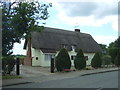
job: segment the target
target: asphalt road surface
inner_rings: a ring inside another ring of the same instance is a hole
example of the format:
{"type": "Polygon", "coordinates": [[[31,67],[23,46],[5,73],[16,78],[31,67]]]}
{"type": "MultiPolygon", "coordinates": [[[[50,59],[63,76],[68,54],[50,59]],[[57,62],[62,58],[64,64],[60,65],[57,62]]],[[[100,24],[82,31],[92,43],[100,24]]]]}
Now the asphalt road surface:
{"type": "Polygon", "coordinates": [[[40,83],[36,82],[38,83],[33,83],[25,84],[10,86],[4,87],[7,88],[100,88],[100,89],[97,90],[101,90],[101,88],[113,88],[118,88],[118,71],[114,71],[114,72],[101,73],[97,74],[82,76],[77,77],[73,78],[58,80],[53,80],[40,83]]]}

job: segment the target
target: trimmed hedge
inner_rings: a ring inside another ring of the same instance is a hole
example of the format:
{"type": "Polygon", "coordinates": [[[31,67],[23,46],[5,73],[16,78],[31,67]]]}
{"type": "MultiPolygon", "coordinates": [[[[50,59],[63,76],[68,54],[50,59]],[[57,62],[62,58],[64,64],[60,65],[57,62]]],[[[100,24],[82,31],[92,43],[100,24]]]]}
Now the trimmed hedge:
{"type": "Polygon", "coordinates": [[[55,62],[55,66],[57,69],[57,71],[64,71],[66,69],[70,69],[71,67],[71,61],[68,53],[66,49],[64,48],[62,49],[61,49],[56,58],[55,62]]]}
{"type": "Polygon", "coordinates": [[[14,57],[10,56],[6,56],[8,57],[3,57],[2,60],[2,70],[4,75],[7,74],[11,74],[12,70],[13,71],[15,63],[15,61],[14,57]]]}
{"type": "Polygon", "coordinates": [[[97,52],[97,54],[96,52],[91,62],[91,65],[93,68],[97,68],[101,67],[102,63],[102,61],[100,53],[97,52]]]}
{"type": "Polygon", "coordinates": [[[79,70],[80,70],[86,67],[86,61],[82,50],[80,48],[79,50],[74,61],[74,67],[79,70]]]}

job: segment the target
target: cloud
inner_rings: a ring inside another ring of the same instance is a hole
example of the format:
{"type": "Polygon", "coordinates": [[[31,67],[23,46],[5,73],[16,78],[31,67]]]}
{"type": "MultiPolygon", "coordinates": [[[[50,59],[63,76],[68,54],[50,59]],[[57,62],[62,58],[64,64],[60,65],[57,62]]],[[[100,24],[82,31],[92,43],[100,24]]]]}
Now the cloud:
{"type": "Polygon", "coordinates": [[[108,46],[110,43],[115,41],[118,37],[114,36],[107,36],[99,35],[97,36],[93,36],[94,40],[99,44],[106,44],[108,46]]]}
{"type": "Polygon", "coordinates": [[[79,3],[74,2],[70,3],[72,2],[54,2],[54,4],[58,11],[59,11],[58,16],[59,20],[60,20],[66,24],[73,25],[73,27],[76,23],[81,26],[92,26],[99,27],[105,24],[111,23],[112,25],[113,30],[119,31],[118,30],[118,4],[117,0],[114,2],[94,2],[96,1],[92,2],[77,2],[79,3]]]}
{"type": "Polygon", "coordinates": [[[117,15],[118,11],[117,8],[118,10],[117,3],[113,3],[103,2],[99,3],[101,2],[68,2],[66,3],[64,2],[59,4],[64,8],[65,13],[66,11],[67,16],[71,17],[82,16],[88,16],[93,15],[97,17],[98,18],[107,16],[112,15],[117,15]]]}
{"type": "Polygon", "coordinates": [[[60,3],[60,4],[64,9],[67,15],[68,16],[72,17],[83,16],[88,16],[92,15],[92,14],[95,9],[96,7],[97,9],[97,6],[95,2],[78,2],[80,3],[73,2],[69,2],[67,3],[60,3]]]}

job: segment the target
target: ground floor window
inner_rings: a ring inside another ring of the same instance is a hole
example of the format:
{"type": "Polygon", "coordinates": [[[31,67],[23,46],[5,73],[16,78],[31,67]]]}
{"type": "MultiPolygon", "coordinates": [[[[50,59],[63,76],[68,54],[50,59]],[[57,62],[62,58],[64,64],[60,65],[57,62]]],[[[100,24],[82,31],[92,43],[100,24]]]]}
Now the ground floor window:
{"type": "Polygon", "coordinates": [[[55,54],[45,54],[45,61],[50,61],[52,57],[55,57],[55,54]]]}
{"type": "Polygon", "coordinates": [[[85,60],[87,61],[88,60],[88,56],[85,56],[85,60]]]}
{"type": "Polygon", "coordinates": [[[77,56],[72,55],[71,58],[71,60],[75,60],[75,57],[77,56]]]}

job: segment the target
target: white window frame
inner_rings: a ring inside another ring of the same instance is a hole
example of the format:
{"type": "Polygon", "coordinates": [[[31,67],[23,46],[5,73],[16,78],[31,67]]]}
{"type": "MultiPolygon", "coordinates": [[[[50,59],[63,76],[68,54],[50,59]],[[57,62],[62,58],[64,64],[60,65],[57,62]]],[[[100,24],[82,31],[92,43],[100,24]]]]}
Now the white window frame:
{"type": "Polygon", "coordinates": [[[55,54],[49,53],[45,53],[44,58],[45,61],[50,61],[52,57],[55,57],[55,54]]]}
{"type": "Polygon", "coordinates": [[[76,47],[75,45],[70,46],[72,47],[72,51],[75,51],[76,47]]]}

